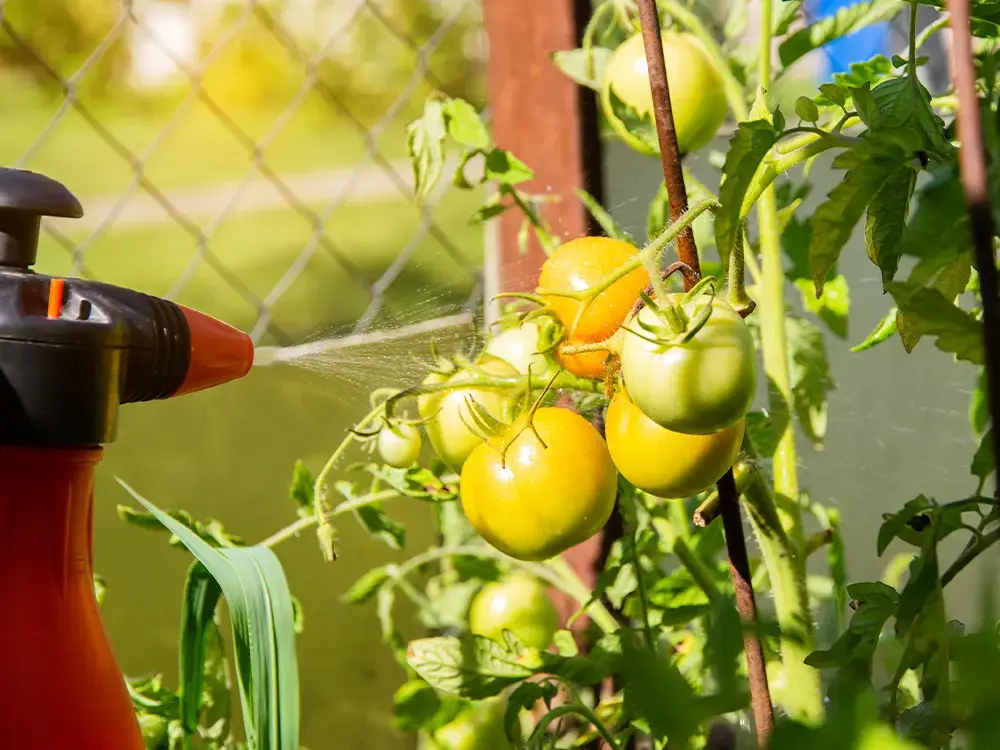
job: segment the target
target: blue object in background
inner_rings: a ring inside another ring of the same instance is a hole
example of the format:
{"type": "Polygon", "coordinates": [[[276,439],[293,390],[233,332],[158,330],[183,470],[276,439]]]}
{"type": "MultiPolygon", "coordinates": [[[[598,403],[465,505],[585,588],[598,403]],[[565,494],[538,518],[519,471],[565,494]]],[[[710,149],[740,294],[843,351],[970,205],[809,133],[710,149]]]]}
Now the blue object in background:
{"type": "MultiPolygon", "coordinates": [[[[849,72],[851,62],[866,60],[878,54],[888,54],[890,27],[889,23],[884,22],[866,28],[830,43],[821,48],[824,55],[825,68],[822,72],[823,79],[829,80],[834,73],[849,72]]],[[[834,15],[839,8],[854,4],[855,0],[808,0],[808,11],[813,20],[834,15]]]]}

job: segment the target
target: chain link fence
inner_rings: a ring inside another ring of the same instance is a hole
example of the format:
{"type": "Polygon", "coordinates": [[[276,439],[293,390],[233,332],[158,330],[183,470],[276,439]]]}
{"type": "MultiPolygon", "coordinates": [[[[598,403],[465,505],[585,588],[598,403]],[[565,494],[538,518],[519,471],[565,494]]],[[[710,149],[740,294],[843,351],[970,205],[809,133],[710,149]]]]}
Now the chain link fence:
{"type": "Polygon", "coordinates": [[[131,286],[192,305],[251,331],[255,341],[282,345],[330,331],[354,334],[475,309],[481,301],[482,231],[467,222],[475,196],[450,195],[446,184],[426,201],[415,201],[405,151],[405,128],[432,89],[481,100],[485,52],[479,0],[0,0],[0,164],[44,173],[65,183],[81,200],[86,214],[82,220],[45,220],[39,270],[79,275],[131,286]]]}

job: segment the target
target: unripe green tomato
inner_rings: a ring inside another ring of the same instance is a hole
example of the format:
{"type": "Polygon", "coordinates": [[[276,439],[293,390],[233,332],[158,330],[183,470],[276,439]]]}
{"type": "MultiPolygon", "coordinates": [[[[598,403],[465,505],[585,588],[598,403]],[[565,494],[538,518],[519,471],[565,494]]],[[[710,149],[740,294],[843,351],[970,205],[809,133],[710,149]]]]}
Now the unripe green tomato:
{"type": "MultiPolygon", "coordinates": [[[[666,30],[662,36],[674,123],[680,152],[686,154],[702,148],[711,142],[725,119],[728,109],[721,75],[702,43],[692,34],[666,30]]],[[[626,143],[644,153],[655,155],[657,150],[632,133],[612,109],[611,91],[640,116],[653,117],[653,105],[642,34],[636,34],[628,39],[613,52],[605,70],[601,94],[602,105],[610,124],[626,143]]]]}
{"type": "MultiPolygon", "coordinates": [[[[469,429],[468,425],[475,424],[466,400],[469,396],[495,417],[501,417],[510,397],[501,390],[473,389],[456,389],[421,395],[418,399],[418,408],[421,418],[429,420],[424,426],[432,446],[443,463],[453,471],[459,472],[472,451],[483,442],[482,437],[469,429]]],[[[481,369],[493,375],[512,377],[518,374],[515,368],[507,362],[499,360],[491,360],[481,364],[481,369]]],[[[458,383],[465,381],[471,377],[468,371],[463,370],[450,377],[450,381],[458,383]]],[[[443,382],[442,375],[432,372],[425,380],[425,384],[443,382]]]]}
{"type": "MultiPolygon", "coordinates": [[[[711,434],[732,426],[745,416],[752,404],[756,392],[757,358],[751,333],[738,313],[717,296],[712,302],[712,311],[708,320],[688,342],[673,344],[655,343],[641,336],[626,333],[621,350],[622,374],[626,389],[636,406],[657,424],[675,432],[691,434],[711,434]]],[[[651,325],[664,325],[654,310],[647,306],[637,316],[638,320],[651,325]]],[[[684,304],[683,308],[689,319],[694,319],[697,307],[707,303],[703,297],[684,304]]],[[[682,294],[671,294],[671,302],[676,305],[681,304],[682,294]]],[[[644,331],[634,320],[628,328],[639,333],[644,331]]]]}
{"type": "Polygon", "coordinates": [[[469,610],[469,625],[471,632],[488,637],[503,644],[503,629],[511,630],[525,646],[545,650],[550,644],[559,624],[557,612],[543,585],[533,577],[520,573],[509,575],[504,581],[487,583],[474,598],[469,610]]]}
{"type": "Polygon", "coordinates": [[[506,701],[502,699],[489,699],[472,704],[450,723],[436,730],[427,743],[426,750],[511,750],[504,729],[504,718],[506,701]]]}
{"type": "Polygon", "coordinates": [[[539,329],[536,324],[528,322],[517,328],[506,329],[490,340],[485,348],[485,353],[498,357],[509,363],[521,374],[527,374],[529,365],[533,376],[544,377],[552,373],[552,358],[539,352],[539,329]]]}
{"type": "Polygon", "coordinates": [[[391,427],[387,426],[383,427],[377,436],[377,449],[382,460],[385,464],[397,468],[410,468],[419,458],[422,442],[419,431],[415,426],[409,424],[401,423],[391,427]]]}

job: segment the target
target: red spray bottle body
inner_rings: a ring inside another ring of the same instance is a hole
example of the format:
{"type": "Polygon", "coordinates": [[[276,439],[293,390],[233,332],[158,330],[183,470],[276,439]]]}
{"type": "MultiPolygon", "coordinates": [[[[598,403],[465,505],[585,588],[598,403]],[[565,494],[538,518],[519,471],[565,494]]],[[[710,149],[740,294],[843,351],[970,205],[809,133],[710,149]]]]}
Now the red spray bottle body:
{"type": "Polygon", "coordinates": [[[170,397],[206,388],[243,376],[253,363],[253,347],[249,337],[219,321],[165,300],[98,282],[46,277],[33,273],[41,216],[81,217],[80,203],[60,184],[31,172],[0,169],[0,603],[0,641],[7,653],[0,655],[0,748],[15,750],[142,750],[145,746],[125,682],[119,669],[100,616],[93,583],[92,522],[94,510],[94,470],[102,455],[101,444],[114,440],[119,404],[170,397]]]}

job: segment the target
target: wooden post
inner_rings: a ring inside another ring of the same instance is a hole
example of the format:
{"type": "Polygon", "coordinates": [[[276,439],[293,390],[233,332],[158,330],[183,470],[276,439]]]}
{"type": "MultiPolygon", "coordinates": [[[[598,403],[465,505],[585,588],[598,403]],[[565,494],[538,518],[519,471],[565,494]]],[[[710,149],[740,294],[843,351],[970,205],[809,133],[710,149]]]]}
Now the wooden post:
{"type": "MultiPolygon", "coordinates": [[[[564,240],[600,231],[573,192],[582,187],[600,200],[604,197],[596,97],[564,76],[552,61],[552,53],[578,47],[591,12],[590,0],[484,0],[484,18],[489,41],[489,95],[494,136],[498,145],[514,153],[536,172],[536,180],[523,186],[527,193],[548,193],[560,199],[544,206],[543,211],[554,232],[564,240]]],[[[512,210],[500,218],[495,241],[492,274],[496,291],[534,290],[545,255],[533,236],[526,254],[517,247],[522,217],[512,210]]],[[[593,587],[608,544],[600,534],[564,555],[587,585],[593,587]]],[[[579,608],[576,602],[555,591],[552,596],[564,620],[579,608]]],[[[582,617],[575,628],[578,633],[587,624],[582,617]]]]}

